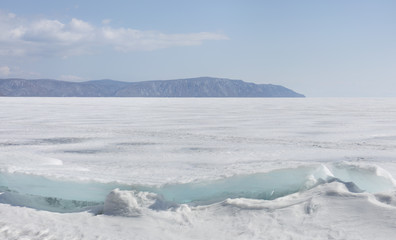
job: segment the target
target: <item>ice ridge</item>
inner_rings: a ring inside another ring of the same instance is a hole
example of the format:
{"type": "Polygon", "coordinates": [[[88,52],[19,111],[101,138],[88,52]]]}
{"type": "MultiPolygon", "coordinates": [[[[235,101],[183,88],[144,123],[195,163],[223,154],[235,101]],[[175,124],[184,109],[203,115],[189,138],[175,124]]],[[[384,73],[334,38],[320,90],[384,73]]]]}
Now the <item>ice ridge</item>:
{"type": "Polygon", "coordinates": [[[322,165],[310,165],[293,168],[280,169],[268,172],[233,176],[221,179],[179,184],[168,184],[160,186],[148,186],[111,183],[67,181],[28,174],[0,172],[0,202],[12,205],[29,207],[41,210],[60,212],[91,211],[95,213],[103,213],[111,215],[138,216],[146,209],[165,210],[181,204],[187,204],[191,206],[205,205],[222,202],[228,199],[246,198],[251,199],[272,200],[292,194],[305,191],[327,183],[337,182],[344,185],[349,192],[356,193],[366,192],[375,193],[390,191],[395,189],[394,179],[382,169],[375,167],[367,167],[340,163],[328,166],[322,165]]]}

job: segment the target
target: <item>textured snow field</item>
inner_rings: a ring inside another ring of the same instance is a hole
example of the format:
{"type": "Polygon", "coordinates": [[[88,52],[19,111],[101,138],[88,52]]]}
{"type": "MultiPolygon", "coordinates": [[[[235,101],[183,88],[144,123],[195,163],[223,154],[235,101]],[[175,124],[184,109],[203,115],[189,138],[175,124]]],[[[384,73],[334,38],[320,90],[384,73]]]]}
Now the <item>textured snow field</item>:
{"type": "Polygon", "coordinates": [[[396,99],[215,99],[197,98],[187,99],[111,98],[0,98],[0,239],[391,239],[396,232],[396,164],[396,99]]]}

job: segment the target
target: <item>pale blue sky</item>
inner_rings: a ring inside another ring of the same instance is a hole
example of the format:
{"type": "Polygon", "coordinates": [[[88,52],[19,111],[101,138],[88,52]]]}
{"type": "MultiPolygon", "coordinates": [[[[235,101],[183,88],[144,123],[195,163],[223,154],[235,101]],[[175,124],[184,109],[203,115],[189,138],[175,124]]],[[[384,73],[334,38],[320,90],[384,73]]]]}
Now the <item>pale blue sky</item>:
{"type": "Polygon", "coordinates": [[[107,78],[124,81],[137,81],[208,76],[238,79],[258,83],[269,83],[282,85],[311,97],[396,97],[396,1],[392,0],[312,0],[308,1],[286,0],[273,1],[257,0],[191,1],[187,0],[101,1],[1,0],[0,5],[0,77],[47,78],[80,81],[107,78]]]}

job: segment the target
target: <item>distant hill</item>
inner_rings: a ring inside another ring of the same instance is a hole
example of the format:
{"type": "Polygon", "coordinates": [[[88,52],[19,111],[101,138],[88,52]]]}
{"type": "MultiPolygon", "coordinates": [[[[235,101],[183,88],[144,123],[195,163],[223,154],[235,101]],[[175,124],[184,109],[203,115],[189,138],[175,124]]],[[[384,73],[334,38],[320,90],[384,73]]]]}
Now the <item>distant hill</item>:
{"type": "Polygon", "coordinates": [[[110,80],[96,80],[84,82],[73,82],[45,79],[25,80],[27,79],[0,79],[0,96],[25,97],[303,97],[305,96],[282,86],[269,84],[261,84],[249,83],[239,80],[234,80],[219,78],[201,77],[199,78],[155,81],[133,82],[125,82],[110,80]]]}

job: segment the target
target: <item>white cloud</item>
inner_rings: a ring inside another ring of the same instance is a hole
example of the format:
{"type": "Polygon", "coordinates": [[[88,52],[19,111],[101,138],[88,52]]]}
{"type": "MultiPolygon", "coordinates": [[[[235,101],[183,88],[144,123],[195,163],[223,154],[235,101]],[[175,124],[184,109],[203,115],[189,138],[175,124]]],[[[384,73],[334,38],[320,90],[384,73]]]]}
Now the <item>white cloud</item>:
{"type": "Polygon", "coordinates": [[[29,79],[34,78],[38,78],[42,77],[40,73],[22,70],[17,66],[7,66],[5,65],[1,66],[0,64],[0,78],[25,78],[29,79]]]}
{"type": "Polygon", "coordinates": [[[81,20],[80,20],[73,18],[70,23],[70,30],[71,28],[72,32],[77,33],[79,32],[80,33],[90,34],[94,31],[94,27],[92,26],[88,23],[81,20]]]}
{"type": "Polygon", "coordinates": [[[98,27],[79,19],[74,18],[69,22],[64,23],[58,20],[44,19],[30,22],[10,13],[5,13],[0,11],[0,44],[0,55],[5,56],[21,56],[25,55],[52,56],[57,56],[66,57],[74,55],[81,55],[95,50],[99,47],[109,46],[118,51],[126,52],[133,51],[149,51],[177,46],[186,46],[201,45],[204,41],[213,40],[222,40],[229,39],[223,34],[206,32],[190,33],[168,34],[156,31],[146,31],[128,28],[113,28],[109,25],[111,21],[109,18],[102,21],[104,26],[98,27]]]}
{"type": "Polygon", "coordinates": [[[7,66],[0,66],[0,75],[1,77],[5,77],[9,76],[11,72],[9,67],[7,66]]]}
{"type": "Polygon", "coordinates": [[[78,19],[73,18],[70,23],[64,24],[56,20],[49,20],[45,19],[32,23],[28,28],[24,28],[25,30],[21,36],[21,39],[28,42],[46,42],[44,43],[52,42],[56,44],[67,44],[69,45],[75,43],[92,40],[92,38],[94,35],[94,28],[90,24],[78,19]]]}
{"type": "Polygon", "coordinates": [[[16,17],[17,16],[13,13],[8,13],[8,17],[11,18],[11,19],[16,17]]]}
{"type": "Polygon", "coordinates": [[[82,77],[71,75],[62,75],[57,79],[65,81],[69,81],[78,82],[85,81],[86,79],[82,77]]]}
{"type": "Polygon", "coordinates": [[[102,22],[102,24],[106,25],[110,24],[112,20],[110,19],[103,19],[102,22]]]}
{"type": "Polygon", "coordinates": [[[132,29],[128,29],[122,28],[116,29],[108,27],[104,27],[102,31],[104,37],[107,42],[112,45],[118,50],[126,52],[126,51],[147,50],[154,50],[158,49],[171,47],[176,46],[188,46],[199,45],[203,43],[203,41],[210,40],[224,40],[228,39],[225,35],[214,33],[209,33],[205,32],[188,34],[165,34],[160,32],[152,31],[143,31],[132,29]]]}

